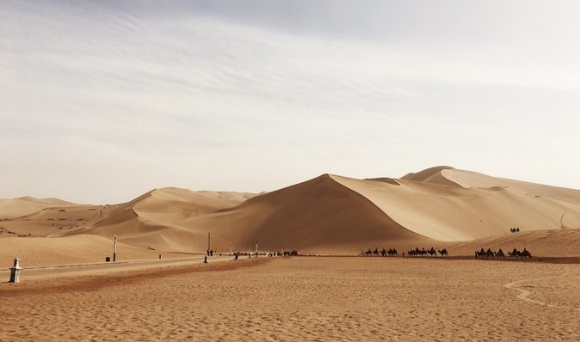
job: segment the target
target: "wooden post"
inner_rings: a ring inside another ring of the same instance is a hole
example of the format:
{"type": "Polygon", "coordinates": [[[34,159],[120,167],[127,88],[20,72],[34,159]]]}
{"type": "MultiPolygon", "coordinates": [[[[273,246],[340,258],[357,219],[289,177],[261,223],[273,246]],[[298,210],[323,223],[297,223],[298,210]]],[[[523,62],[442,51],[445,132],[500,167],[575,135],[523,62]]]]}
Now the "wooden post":
{"type": "Polygon", "coordinates": [[[208,232],[208,247],[207,249],[208,251],[211,250],[211,234],[212,233],[208,232]]]}
{"type": "Polygon", "coordinates": [[[114,235],[114,245],[113,262],[117,261],[116,260],[117,244],[117,237],[118,236],[114,235]]]}

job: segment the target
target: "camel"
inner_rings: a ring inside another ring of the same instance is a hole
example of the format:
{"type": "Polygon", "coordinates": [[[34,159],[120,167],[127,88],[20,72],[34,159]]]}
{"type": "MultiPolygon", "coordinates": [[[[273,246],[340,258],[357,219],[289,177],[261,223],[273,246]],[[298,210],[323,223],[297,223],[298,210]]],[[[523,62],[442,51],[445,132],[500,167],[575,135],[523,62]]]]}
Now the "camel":
{"type": "Polygon", "coordinates": [[[520,257],[522,252],[518,251],[515,247],[512,252],[508,252],[508,255],[512,258],[520,257]]]}
{"type": "Polygon", "coordinates": [[[436,254],[436,252],[432,246],[431,249],[426,252],[432,257],[436,254]]]}
{"type": "Polygon", "coordinates": [[[484,249],[482,247],[480,251],[475,251],[475,258],[481,258],[486,256],[486,253],[484,249]]]}
{"type": "Polygon", "coordinates": [[[489,248],[488,249],[485,254],[486,258],[494,258],[495,256],[493,251],[489,248]]]}
{"type": "Polygon", "coordinates": [[[390,249],[387,251],[389,256],[398,256],[397,250],[394,248],[392,249],[390,249]]]}
{"type": "Polygon", "coordinates": [[[446,249],[444,247],[442,250],[438,250],[439,254],[444,257],[448,256],[448,253],[446,249]]]}
{"type": "Polygon", "coordinates": [[[408,253],[409,256],[417,256],[421,254],[421,250],[417,247],[417,248],[409,250],[408,253]]]}
{"type": "Polygon", "coordinates": [[[487,251],[485,251],[482,247],[480,251],[475,251],[475,258],[493,258],[494,256],[494,252],[489,249],[489,247],[487,251]]]}
{"type": "Polygon", "coordinates": [[[417,248],[409,250],[408,253],[409,256],[426,256],[427,252],[425,249],[426,248],[419,249],[417,246],[417,248]]]}
{"type": "Polygon", "coordinates": [[[531,259],[532,257],[531,253],[525,248],[524,249],[520,254],[521,258],[527,258],[531,259]]]}

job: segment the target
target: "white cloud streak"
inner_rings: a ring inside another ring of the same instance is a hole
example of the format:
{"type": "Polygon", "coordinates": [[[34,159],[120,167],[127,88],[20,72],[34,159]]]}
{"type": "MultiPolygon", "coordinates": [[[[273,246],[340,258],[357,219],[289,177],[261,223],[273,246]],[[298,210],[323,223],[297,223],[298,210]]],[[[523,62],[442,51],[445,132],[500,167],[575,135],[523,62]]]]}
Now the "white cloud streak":
{"type": "Polygon", "coordinates": [[[4,149],[0,178],[0,197],[55,196],[82,202],[122,202],[154,187],[179,186],[196,189],[271,190],[328,172],[356,177],[397,176],[429,166],[445,164],[502,176],[579,188],[574,147],[580,145],[575,129],[579,124],[580,94],[580,51],[575,41],[580,26],[570,13],[578,6],[573,2],[491,2],[473,7],[463,2],[445,2],[437,9],[429,1],[411,6],[404,2],[369,2],[363,7],[350,2],[318,2],[311,8],[302,1],[273,5],[250,1],[248,10],[205,2],[101,2],[13,1],[0,8],[0,146],[4,149]]]}

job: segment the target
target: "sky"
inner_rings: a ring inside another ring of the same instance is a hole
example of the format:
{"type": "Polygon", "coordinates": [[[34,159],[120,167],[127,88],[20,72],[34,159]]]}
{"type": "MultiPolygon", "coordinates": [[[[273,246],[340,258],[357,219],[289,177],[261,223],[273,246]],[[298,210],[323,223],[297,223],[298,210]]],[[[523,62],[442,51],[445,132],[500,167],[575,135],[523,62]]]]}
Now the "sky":
{"type": "Polygon", "coordinates": [[[61,0],[3,0],[0,11],[0,199],[25,196],[54,197],[79,203],[104,204],[126,202],[151,189],[170,186],[200,190],[243,191],[251,192],[272,191],[328,173],[357,178],[398,177],[433,166],[445,165],[501,177],[580,189],[580,43],[580,1],[411,0],[391,1],[300,0],[290,1],[251,0],[247,1],[61,0]]]}

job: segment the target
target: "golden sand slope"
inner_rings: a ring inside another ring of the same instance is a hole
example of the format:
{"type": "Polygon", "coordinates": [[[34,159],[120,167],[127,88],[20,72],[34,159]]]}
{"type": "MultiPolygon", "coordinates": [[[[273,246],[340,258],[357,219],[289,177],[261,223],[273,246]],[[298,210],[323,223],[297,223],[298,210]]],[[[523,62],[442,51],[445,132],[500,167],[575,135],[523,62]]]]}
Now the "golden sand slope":
{"type": "Polygon", "coordinates": [[[186,220],[182,224],[197,227],[210,227],[215,237],[215,243],[218,249],[228,249],[230,244],[235,248],[250,249],[253,241],[257,241],[264,250],[298,249],[306,253],[357,253],[363,248],[375,248],[432,243],[430,239],[421,236],[403,227],[395,222],[366,198],[339,183],[330,175],[324,175],[311,180],[270,193],[255,197],[236,207],[209,215],[186,220]]]}
{"type": "Polygon", "coordinates": [[[512,227],[518,227],[523,231],[554,229],[565,227],[580,228],[580,191],[495,178],[471,172],[445,168],[432,168],[416,174],[408,175],[393,184],[371,180],[357,180],[333,175],[335,180],[359,193],[371,201],[386,214],[399,224],[416,233],[441,241],[461,241],[506,233],[512,227]]]}
{"type": "Polygon", "coordinates": [[[22,198],[10,199],[0,199],[0,219],[9,219],[19,217],[36,212],[43,209],[53,207],[67,207],[75,204],[53,198],[43,199],[39,199],[32,197],[20,197],[22,198]]]}
{"type": "MultiPolygon", "coordinates": [[[[22,267],[79,263],[105,262],[105,256],[113,257],[113,242],[112,237],[108,238],[92,235],[78,235],[76,236],[56,238],[43,238],[33,237],[23,238],[13,237],[0,239],[0,268],[4,268],[11,267],[14,257],[20,257],[22,267]]],[[[118,243],[118,260],[125,260],[158,258],[158,251],[154,251],[127,245],[123,243],[118,243]]]]}
{"type": "Polygon", "coordinates": [[[192,233],[174,223],[183,219],[205,214],[237,205],[254,194],[246,193],[218,192],[205,191],[201,192],[194,192],[186,189],[166,188],[151,191],[127,203],[115,205],[88,206],[84,205],[74,205],[51,207],[13,219],[8,219],[0,222],[0,237],[15,236],[49,237],[68,236],[80,234],[93,234],[109,238],[113,235],[118,235],[120,239],[144,247],[155,244],[161,247],[166,247],[191,249],[191,245],[182,240],[183,236],[180,232],[185,230],[186,235],[192,233]],[[163,234],[169,234],[169,239],[163,234]]]}

